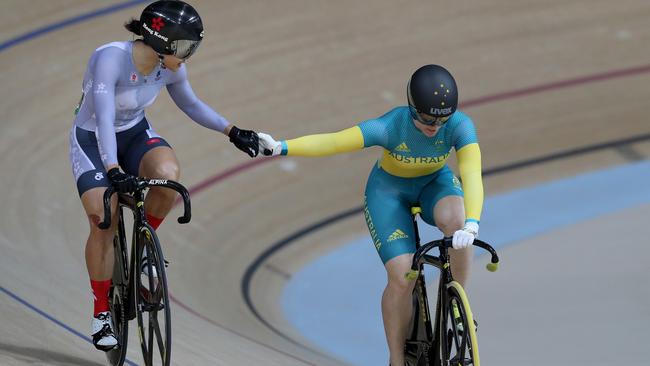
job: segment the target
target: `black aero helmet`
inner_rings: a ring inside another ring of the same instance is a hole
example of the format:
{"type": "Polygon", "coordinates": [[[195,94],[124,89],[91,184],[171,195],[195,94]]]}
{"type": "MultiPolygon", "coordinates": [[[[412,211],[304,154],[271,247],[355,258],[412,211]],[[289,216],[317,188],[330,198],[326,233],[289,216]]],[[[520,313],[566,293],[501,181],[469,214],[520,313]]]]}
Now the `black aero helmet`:
{"type": "Polygon", "coordinates": [[[410,110],[415,119],[418,119],[416,112],[436,117],[448,117],[456,111],[458,102],[458,93],[456,83],[453,77],[448,70],[441,66],[432,64],[420,67],[411,77],[407,87],[407,95],[410,110]]]}
{"type": "Polygon", "coordinates": [[[192,55],[198,47],[203,37],[203,27],[201,19],[196,10],[190,5],[182,1],[162,0],[150,4],[143,11],[140,17],[141,31],[144,43],[152,47],[158,54],[167,55],[172,55],[181,59],[185,59],[192,55]]]}

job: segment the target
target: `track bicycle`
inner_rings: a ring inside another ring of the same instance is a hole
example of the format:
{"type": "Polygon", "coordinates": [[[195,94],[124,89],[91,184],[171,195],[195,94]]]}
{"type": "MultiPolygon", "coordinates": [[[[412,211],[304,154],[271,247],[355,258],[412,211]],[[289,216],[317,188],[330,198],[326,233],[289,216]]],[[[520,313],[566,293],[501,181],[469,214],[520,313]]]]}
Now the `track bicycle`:
{"type": "MultiPolygon", "coordinates": [[[[476,325],[470,307],[468,298],[460,283],[453,280],[448,249],[451,248],[452,238],[448,237],[420,245],[420,240],[417,222],[417,215],[421,213],[421,207],[413,207],[411,211],[415,229],[416,251],[413,258],[411,270],[405,275],[408,279],[417,281],[413,293],[413,314],[405,345],[405,353],[406,365],[411,366],[480,366],[480,362],[476,332],[476,325]],[[437,300],[433,328],[432,326],[423,270],[424,265],[431,265],[440,270],[437,300]],[[433,248],[439,248],[439,256],[428,254],[433,248]]],[[[494,248],[481,240],[475,239],[473,245],[488,251],[491,255],[491,261],[487,265],[487,269],[492,272],[498,269],[499,258],[494,248]]]]}
{"type": "MultiPolygon", "coordinates": [[[[145,191],[150,187],[165,187],[177,191],[183,199],[184,213],[177,221],[182,224],[187,223],[191,220],[191,209],[188,191],[179,183],[170,180],[156,179],[136,178],[136,189],[130,194],[118,193],[117,232],[114,239],[114,267],[109,299],[110,309],[114,324],[114,329],[118,342],[118,346],[105,353],[111,366],[121,366],[125,363],[128,341],[128,322],[137,317],[138,331],[144,361],[147,366],[159,365],[169,366],[171,357],[171,319],[169,295],[165,270],[166,262],[156,233],[146,220],[144,204],[145,191]],[[133,225],[131,247],[129,252],[124,222],[123,208],[131,209],[133,216],[133,225]]],[[[97,225],[102,229],[108,229],[111,225],[111,196],[116,192],[112,186],[105,191],[103,198],[104,210],[104,220],[97,225]]]]}

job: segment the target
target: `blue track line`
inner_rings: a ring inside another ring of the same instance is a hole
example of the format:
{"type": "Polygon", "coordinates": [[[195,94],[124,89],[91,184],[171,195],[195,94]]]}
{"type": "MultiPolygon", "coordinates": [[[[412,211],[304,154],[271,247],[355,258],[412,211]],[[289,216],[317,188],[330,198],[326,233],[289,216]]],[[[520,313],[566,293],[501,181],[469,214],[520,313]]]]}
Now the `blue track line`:
{"type": "MultiPolygon", "coordinates": [[[[116,4],[84,14],[79,15],[65,20],[42,27],[6,41],[0,43],[0,53],[12,47],[38,37],[74,24],[122,10],[126,8],[147,2],[150,0],[131,0],[125,2],[116,4]]],[[[2,286],[0,286],[1,291],[18,302],[76,336],[92,344],[92,340],[87,336],[83,334],[62,322],[8,290],[2,286]]],[[[133,366],[137,366],[136,362],[126,359],[127,364],[133,366]]]]}
{"type": "Polygon", "coordinates": [[[91,19],[122,10],[126,8],[148,2],[150,0],[130,0],[122,3],[115,4],[101,9],[96,10],[54,23],[37,29],[3,42],[0,45],[0,53],[12,47],[56,30],[91,19]]]}
{"type": "MultiPolygon", "coordinates": [[[[50,315],[44,311],[33,305],[12,292],[8,290],[2,286],[0,286],[0,291],[4,292],[7,295],[23,305],[59,326],[78,337],[92,344],[92,340],[87,336],[83,334],[50,315]]],[[[126,364],[133,366],[137,366],[137,364],[130,360],[126,359],[126,364]]]]}
{"type": "MultiPolygon", "coordinates": [[[[379,261],[375,260],[376,252],[369,234],[364,234],[320,256],[294,273],[284,287],[281,297],[281,306],[285,318],[302,337],[326,352],[352,365],[381,365],[388,357],[379,304],[385,285],[385,270],[379,261]]],[[[650,160],[643,160],[638,162],[612,167],[494,195],[485,200],[484,211],[488,213],[488,220],[482,220],[482,234],[496,249],[521,242],[526,239],[613,213],[644,206],[650,204],[650,160]]],[[[432,226],[423,224],[419,227],[422,243],[439,238],[443,235],[432,226]]],[[[426,277],[432,279],[438,276],[437,269],[426,268],[426,277]]]]}

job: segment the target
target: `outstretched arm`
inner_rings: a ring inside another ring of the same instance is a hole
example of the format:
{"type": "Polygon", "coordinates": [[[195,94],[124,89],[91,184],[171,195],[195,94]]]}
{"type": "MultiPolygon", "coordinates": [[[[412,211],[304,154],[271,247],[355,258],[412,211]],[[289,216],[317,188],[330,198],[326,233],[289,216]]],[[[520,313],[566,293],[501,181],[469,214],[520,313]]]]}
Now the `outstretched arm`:
{"type": "Polygon", "coordinates": [[[312,135],[305,136],[281,142],[283,155],[303,156],[324,156],[364,149],[364,143],[363,136],[358,125],[338,132],[312,135]]]}
{"type": "Polygon", "coordinates": [[[197,123],[207,128],[219,131],[229,136],[231,142],[239,149],[247,153],[249,156],[254,157],[258,155],[258,136],[254,131],[246,130],[241,130],[231,124],[223,117],[198,98],[193,91],[187,78],[185,66],[183,65],[177,72],[177,77],[167,87],[169,93],[177,106],[189,117],[197,123]]]}
{"type": "Polygon", "coordinates": [[[310,135],[288,140],[276,141],[270,136],[266,134],[260,133],[260,143],[265,155],[280,155],[303,156],[326,156],[335,154],[360,150],[364,148],[364,138],[358,125],[338,132],[310,135]]]}
{"type": "Polygon", "coordinates": [[[399,108],[395,108],[381,117],[364,121],[355,126],[336,132],[310,135],[288,140],[276,141],[269,135],[260,133],[260,149],[262,149],[265,155],[270,155],[315,156],[325,156],[360,150],[366,147],[375,146],[381,146],[386,148],[388,136],[388,126],[395,122],[395,116],[399,114],[399,108]]]}
{"type": "Polygon", "coordinates": [[[207,128],[212,129],[227,134],[226,128],[231,124],[223,117],[198,98],[193,91],[187,78],[187,72],[184,64],[177,72],[173,81],[167,85],[167,89],[172,99],[179,108],[189,117],[197,123],[207,128]]]}

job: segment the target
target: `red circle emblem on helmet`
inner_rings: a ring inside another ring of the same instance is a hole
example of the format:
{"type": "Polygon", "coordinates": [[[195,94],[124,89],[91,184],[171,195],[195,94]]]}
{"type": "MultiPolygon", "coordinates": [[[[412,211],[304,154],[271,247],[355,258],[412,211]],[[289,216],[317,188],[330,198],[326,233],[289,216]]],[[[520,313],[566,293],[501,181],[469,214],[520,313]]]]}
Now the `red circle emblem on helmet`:
{"type": "Polygon", "coordinates": [[[160,17],[152,19],[152,21],[151,28],[156,29],[154,30],[159,31],[164,27],[165,23],[164,23],[162,18],[160,17]]]}

